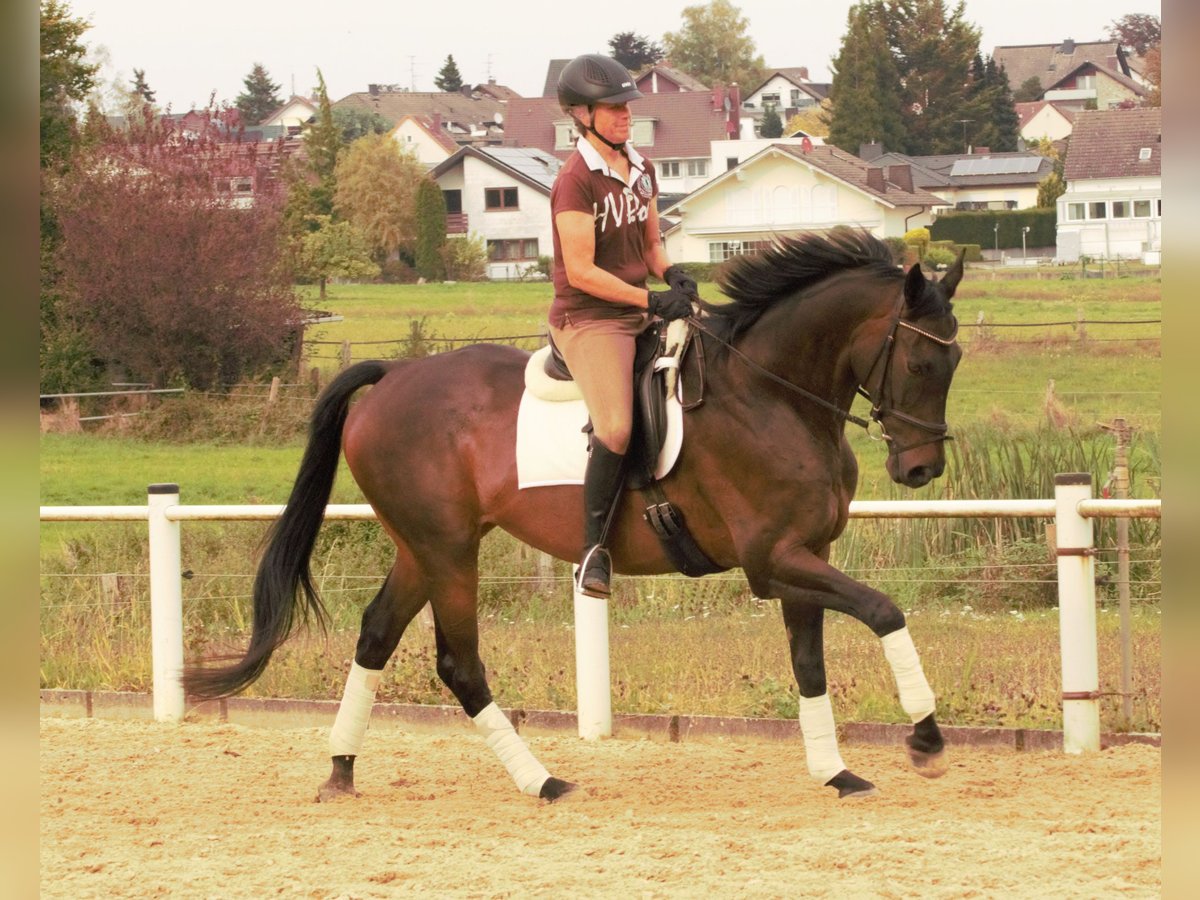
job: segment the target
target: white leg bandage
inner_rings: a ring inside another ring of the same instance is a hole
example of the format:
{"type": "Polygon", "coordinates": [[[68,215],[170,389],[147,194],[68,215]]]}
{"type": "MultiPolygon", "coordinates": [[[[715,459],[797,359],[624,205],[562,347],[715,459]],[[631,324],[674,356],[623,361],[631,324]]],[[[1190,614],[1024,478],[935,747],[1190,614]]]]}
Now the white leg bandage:
{"type": "Polygon", "coordinates": [[[885,656],[893,671],[897,684],[901,706],[915,724],[935,711],[935,697],[925,677],[914,645],[908,630],[904,627],[881,638],[885,656]]]}
{"type": "Polygon", "coordinates": [[[487,744],[496,754],[522,793],[538,797],[542,786],[550,776],[548,771],[540,764],[514,729],[509,720],[493,701],[472,719],[477,728],[485,737],[487,744]]]}
{"type": "Polygon", "coordinates": [[[349,673],[343,695],[330,736],[330,751],[332,756],[347,755],[357,756],[360,751],[371,713],[382,671],[365,669],[354,662],[349,673]]]}
{"type": "Polygon", "coordinates": [[[826,783],[845,768],[837,746],[837,737],[830,697],[826,693],[814,698],[799,697],[799,721],[802,732],[809,772],[821,785],[826,783]]]}

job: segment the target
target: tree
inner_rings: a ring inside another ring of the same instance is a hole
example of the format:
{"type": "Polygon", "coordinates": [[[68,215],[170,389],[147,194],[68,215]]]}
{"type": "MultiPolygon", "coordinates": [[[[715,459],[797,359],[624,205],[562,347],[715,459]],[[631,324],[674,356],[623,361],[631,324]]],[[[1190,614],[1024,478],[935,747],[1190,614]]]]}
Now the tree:
{"type": "Polygon", "coordinates": [[[783,130],[783,124],[777,111],[774,104],[767,104],[759,124],[759,133],[760,137],[769,138],[777,138],[782,136],[783,130]]]}
{"type": "Polygon", "coordinates": [[[906,146],[907,136],[900,108],[899,76],[888,42],[884,8],[881,0],[852,5],[847,16],[847,28],[838,54],[831,64],[833,75],[829,98],[829,119],[828,142],[856,156],[862,144],[874,142],[881,143],[885,150],[900,151],[906,146]]]}
{"type": "Polygon", "coordinates": [[[415,203],[416,227],[414,258],[414,267],[419,275],[429,281],[441,281],[445,279],[445,265],[443,250],[446,239],[446,205],[441,189],[432,179],[425,177],[418,184],[415,203]]]}
{"type": "Polygon", "coordinates": [[[98,65],[87,62],[87,47],[80,39],[90,26],[85,20],[72,17],[69,5],[58,0],[42,0],[40,11],[40,157],[42,169],[54,168],[67,163],[78,137],[76,104],[82,104],[95,86],[95,78],[98,65]]]}
{"type": "Polygon", "coordinates": [[[269,74],[262,64],[256,62],[247,76],[243,80],[245,90],[237,97],[235,104],[244,123],[248,125],[259,125],[282,105],[282,101],[278,94],[280,85],[271,81],[269,74]]]}
{"type": "Polygon", "coordinates": [[[361,231],[349,222],[334,222],[330,216],[316,216],[313,223],[314,229],[295,238],[292,247],[294,271],[301,277],[318,282],[320,300],[327,297],[327,283],[330,278],[362,279],[376,277],[380,272],[380,267],[371,258],[371,243],[361,231]]]}
{"type": "Polygon", "coordinates": [[[898,69],[901,88],[901,109],[907,137],[905,152],[915,156],[960,152],[963,144],[961,119],[968,118],[965,111],[972,59],[979,53],[980,30],[965,20],[965,4],[960,0],[948,14],[944,0],[886,0],[889,40],[898,69]]]}
{"type": "Polygon", "coordinates": [[[1161,45],[1156,45],[1148,50],[1144,56],[1145,64],[1145,76],[1152,86],[1147,98],[1147,105],[1154,107],[1162,107],[1162,90],[1161,45]]]}
{"type": "Polygon", "coordinates": [[[1131,50],[1139,56],[1145,56],[1150,49],[1161,44],[1161,23],[1159,17],[1148,14],[1128,14],[1113,21],[1105,32],[1110,40],[1118,41],[1122,46],[1131,50]]]}
{"type": "Polygon", "coordinates": [[[340,130],[342,143],[347,146],[356,140],[369,134],[385,134],[394,128],[393,122],[374,111],[355,107],[338,107],[332,110],[334,123],[340,130]]]}
{"type": "Polygon", "coordinates": [[[967,143],[976,146],[986,146],[995,152],[1016,151],[1019,136],[1020,124],[1009,89],[1007,76],[1002,67],[998,67],[991,55],[986,58],[977,53],[972,61],[966,101],[961,119],[966,122],[967,143]]]}
{"type": "Polygon", "coordinates": [[[179,383],[205,390],[286,362],[288,341],[299,324],[299,306],[279,261],[281,241],[278,199],[265,192],[257,195],[253,209],[234,208],[215,193],[210,154],[193,146],[120,142],[83,151],[69,173],[55,184],[51,199],[61,228],[62,244],[55,258],[61,272],[60,323],[83,339],[111,372],[159,386],[179,383]]]}
{"type": "Polygon", "coordinates": [[[462,77],[452,55],[448,55],[443,66],[433,81],[439,91],[450,92],[459,92],[463,85],[462,77]]]}
{"type": "Polygon", "coordinates": [[[789,136],[801,131],[810,136],[825,138],[829,136],[829,121],[832,111],[832,105],[827,97],[818,105],[810,106],[800,110],[790,118],[784,126],[784,134],[789,136]]]}
{"type": "Polygon", "coordinates": [[[315,123],[304,133],[304,144],[307,155],[309,168],[316,181],[310,190],[311,204],[308,215],[331,215],[333,211],[333,198],[336,191],[336,168],[339,154],[342,149],[341,133],[335,121],[322,72],[317,68],[318,84],[316,90],[318,110],[315,123]]]}
{"type": "Polygon", "coordinates": [[[147,104],[153,104],[155,101],[156,92],[150,89],[145,77],[145,71],[140,69],[133,68],[134,78],[131,82],[132,88],[131,92],[134,96],[147,104]]]}
{"type": "Polygon", "coordinates": [[[1043,93],[1043,88],[1038,76],[1030,76],[1014,91],[1013,96],[1014,102],[1027,102],[1039,100],[1043,93]]]}
{"type": "Polygon", "coordinates": [[[1040,208],[1052,208],[1056,206],[1056,201],[1067,190],[1063,174],[1065,167],[1065,153],[1060,153],[1057,145],[1048,138],[1043,137],[1037,140],[1029,149],[1036,153],[1053,161],[1053,170],[1038,183],[1036,205],[1040,208]]]}
{"type": "Polygon", "coordinates": [[[377,262],[382,262],[402,252],[411,260],[416,237],[416,199],[418,186],[425,177],[425,171],[413,154],[402,150],[395,140],[383,135],[368,135],[350,145],[338,162],[336,172],[335,215],[355,225],[367,237],[377,262]]]}
{"type": "Polygon", "coordinates": [[[663,46],[631,31],[616,33],[608,42],[611,55],[629,71],[634,72],[658,63],[666,55],[663,46]]]}
{"type": "Polygon", "coordinates": [[[682,12],[683,23],[679,31],[665,33],[663,44],[672,65],[705,83],[751,85],[761,82],[765,67],[762,56],[757,54],[754,40],[747,35],[748,21],[728,0],[710,0],[709,4],[685,7],[682,12]]]}

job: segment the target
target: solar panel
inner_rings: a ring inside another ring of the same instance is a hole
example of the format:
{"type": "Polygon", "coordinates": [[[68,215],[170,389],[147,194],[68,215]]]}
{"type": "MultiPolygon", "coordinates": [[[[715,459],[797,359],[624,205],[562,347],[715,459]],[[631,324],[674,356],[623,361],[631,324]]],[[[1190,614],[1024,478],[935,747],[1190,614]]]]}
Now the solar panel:
{"type": "Polygon", "coordinates": [[[950,177],[970,176],[1023,174],[1035,173],[1039,170],[1042,161],[1041,157],[984,157],[968,159],[959,159],[954,162],[950,173],[950,177]]]}
{"type": "Polygon", "coordinates": [[[558,158],[544,151],[533,148],[507,147],[487,147],[478,149],[489,155],[525,176],[547,187],[552,187],[556,175],[562,164],[558,158]]]}

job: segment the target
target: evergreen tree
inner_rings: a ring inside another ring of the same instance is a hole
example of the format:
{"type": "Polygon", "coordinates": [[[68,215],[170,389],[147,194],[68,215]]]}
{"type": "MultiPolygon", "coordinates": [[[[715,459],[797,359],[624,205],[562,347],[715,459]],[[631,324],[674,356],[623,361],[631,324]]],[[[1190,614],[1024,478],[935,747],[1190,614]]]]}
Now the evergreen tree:
{"type": "Polygon", "coordinates": [[[768,104],[765,109],[759,125],[759,133],[760,137],[769,138],[777,138],[782,136],[783,130],[783,124],[777,111],[774,104],[768,104]]]}
{"type": "Polygon", "coordinates": [[[439,91],[450,92],[459,92],[463,85],[462,77],[452,55],[448,55],[444,64],[433,82],[439,91]]]}
{"type": "Polygon", "coordinates": [[[665,51],[661,45],[631,31],[616,33],[608,42],[612,56],[630,71],[634,72],[655,64],[664,57],[665,51]]]}
{"type": "Polygon", "coordinates": [[[906,152],[912,155],[924,155],[961,152],[963,143],[961,120],[965,118],[971,63],[979,49],[980,30],[965,20],[965,4],[960,0],[949,14],[944,0],[886,0],[889,38],[899,71],[901,90],[901,109],[907,134],[906,152]]]}
{"type": "Polygon", "coordinates": [[[831,64],[833,75],[829,99],[831,108],[827,142],[857,156],[861,144],[875,142],[882,144],[885,150],[900,151],[908,144],[901,109],[899,76],[889,47],[882,0],[873,0],[852,6],[848,14],[847,27],[838,55],[831,64]]]}
{"type": "Polygon", "coordinates": [[[333,200],[336,189],[336,179],[335,172],[339,154],[342,146],[340,130],[334,119],[323,75],[317,68],[318,82],[316,93],[318,108],[315,123],[305,132],[304,141],[309,167],[317,182],[311,188],[309,215],[331,215],[333,211],[333,200]]]}
{"type": "Polygon", "coordinates": [[[729,0],[709,0],[708,4],[685,7],[682,12],[683,23],[679,31],[666,33],[663,38],[664,46],[673,66],[708,84],[738,84],[744,86],[756,85],[762,80],[765,64],[748,32],[748,21],[729,0]]]}
{"type": "Polygon", "coordinates": [[[271,81],[268,72],[262,64],[256,62],[243,82],[245,90],[237,97],[235,104],[244,123],[248,125],[259,125],[272,113],[281,106],[282,102],[278,94],[280,85],[271,81]]]}
{"type": "Polygon", "coordinates": [[[1037,76],[1030,76],[1014,91],[1013,96],[1014,102],[1029,102],[1039,100],[1043,93],[1043,89],[1040,80],[1037,76]]]}
{"type": "Polygon", "coordinates": [[[134,78],[131,83],[133,95],[148,104],[154,104],[156,93],[150,89],[145,77],[145,71],[133,68],[134,78]]]}
{"type": "MultiPolygon", "coordinates": [[[[972,61],[966,101],[960,120],[964,122],[964,142],[972,146],[986,146],[991,150],[999,152],[1016,150],[1019,136],[1019,122],[1008,86],[1007,76],[989,55],[986,60],[978,52],[972,61]]],[[[967,152],[964,146],[959,152],[967,152]]]]}
{"type": "Polygon", "coordinates": [[[87,62],[87,46],[80,39],[89,26],[85,20],[72,18],[69,6],[56,0],[42,0],[40,12],[40,162],[43,170],[65,164],[78,137],[76,104],[83,103],[94,87],[98,65],[87,62]]]}
{"type": "Polygon", "coordinates": [[[416,200],[416,228],[414,258],[414,267],[419,275],[429,281],[441,281],[445,279],[445,266],[443,247],[446,241],[446,208],[443,194],[436,182],[429,178],[422,178],[417,187],[416,200]]]}

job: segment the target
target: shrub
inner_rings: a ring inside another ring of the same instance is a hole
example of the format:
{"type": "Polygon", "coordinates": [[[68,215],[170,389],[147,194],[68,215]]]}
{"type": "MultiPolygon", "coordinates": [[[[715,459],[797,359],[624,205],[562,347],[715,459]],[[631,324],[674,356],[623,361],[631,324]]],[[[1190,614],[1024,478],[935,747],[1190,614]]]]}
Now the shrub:
{"type": "Polygon", "coordinates": [[[892,256],[893,261],[898,265],[902,265],[905,263],[908,246],[902,237],[886,237],[882,240],[888,246],[892,256]]]}
{"type": "Polygon", "coordinates": [[[954,263],[957,259],[957,255],[953,250],[943,247],[931,247],[922,260],[922,264],[927,268],[936,269],[940,266],[948,266],[954,263]]]}
{"type": "Polygon", "coordinates": [[[447,240],[442,250],[445,256],[446,279],[452,281],[481,281],[486,280],[487,253],[483,238],[476,234],[447,240]]]}

